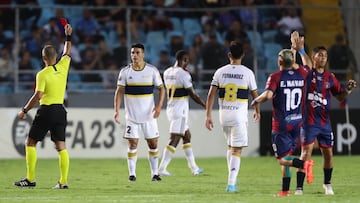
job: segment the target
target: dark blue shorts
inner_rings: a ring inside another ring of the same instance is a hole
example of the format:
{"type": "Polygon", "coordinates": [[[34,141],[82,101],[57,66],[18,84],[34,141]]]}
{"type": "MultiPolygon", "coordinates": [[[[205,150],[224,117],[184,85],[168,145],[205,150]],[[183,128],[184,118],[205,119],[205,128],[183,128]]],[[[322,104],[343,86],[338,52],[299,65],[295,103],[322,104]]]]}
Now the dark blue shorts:
{"type": "Polygon", "coordinates": [[[301,129],[301,134],[300,132],[302,145],[307,145],[311,144],[315,142],[315,140],[316,138],[318,142],[320,147],[329,148],[333,147],[334,143],[334,138],[333,133],[331,128],[326,126],[327,127],[317,126],[311,126],[303,129],[301,129]]]}
{"type": "Polygon", "coordinates": [[[277,158],[281,158],[287,155],[291,155],[296,148],[300,137],[300,128],[297,127],[289,131],[277,132],[273,132],[272,135],[272,145],[274,152],[275,157],[277,158]]]}

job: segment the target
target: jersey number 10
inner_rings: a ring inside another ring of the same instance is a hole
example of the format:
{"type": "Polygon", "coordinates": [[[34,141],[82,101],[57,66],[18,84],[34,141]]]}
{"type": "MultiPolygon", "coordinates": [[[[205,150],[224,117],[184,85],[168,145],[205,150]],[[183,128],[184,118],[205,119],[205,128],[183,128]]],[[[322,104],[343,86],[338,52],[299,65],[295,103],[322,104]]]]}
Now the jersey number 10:
{"type": "Polygon", "coordinates": [[[285,88],[284,91],[284,93],[286,97],[285,101],[286,103],[286,111],[288,111],[293,110],[298,108],[301,103],[302,94],[302,90],[298,88],[293,89],[285,88]]]}

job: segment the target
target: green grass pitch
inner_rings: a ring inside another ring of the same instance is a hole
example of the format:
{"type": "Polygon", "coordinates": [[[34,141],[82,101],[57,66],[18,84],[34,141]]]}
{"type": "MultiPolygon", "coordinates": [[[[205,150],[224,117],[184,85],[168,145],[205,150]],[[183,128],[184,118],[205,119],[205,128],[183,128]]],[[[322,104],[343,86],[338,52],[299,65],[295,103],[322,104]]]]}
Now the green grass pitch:
{"type": "Polygon", "coordinates": [[[314,170],[315,178],[313,185],[304,184],[304,196],[293,196],[296,182],[296,175],[294,169],[292,174],[291,189],[292,195],[288,197],[272,197],[281,189],[281,176],[280,167],[274,157],[241,158],[241,168],[238,178],[239,193],[226,193],[225,189],[227,182],[226,158],[197,158],[198,165],[205,169],[205,173],[199,176],[192,176],[187,166],[185,158],[179,158],[173,159],[168,169],[174,176],[164,177],[162,182],[151,182],[149,164],[147,159],[139,159],[137,166],[137,181],[129,184],[126,159],[70,159],[69,190],[57,190],[51,189],[55,184],[59,176],[57,159],[39,159],[37,166],[37,185],[35,189],[21,188],[15,188],[12,183],[25,175],[25,159],[9,160],[0,160],[0,202],[24,202],[28,203],[47,202],[115,202],[134,203],[157,202],[204,202],[208,203],[219,202],[311,202],[315,203],[330,202],[360,202],[360,156],[334,156],[334,168],[332,182],[335,196],[325,196],[322,187],[323,176],[320,156],[314,156],[315,166],[314,170]]]}

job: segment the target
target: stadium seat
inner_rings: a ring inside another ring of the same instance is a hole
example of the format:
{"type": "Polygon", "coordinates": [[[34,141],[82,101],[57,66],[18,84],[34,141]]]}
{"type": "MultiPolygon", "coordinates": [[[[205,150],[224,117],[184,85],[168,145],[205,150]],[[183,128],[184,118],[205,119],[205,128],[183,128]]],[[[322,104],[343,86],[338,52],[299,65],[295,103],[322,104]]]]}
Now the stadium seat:
{"type": "Polygon", "coordinates": [[[25,39],[30,36],[31,36],[31,32],[28,30],[22,30],[21,29],[20,34],[21,39],[25,39]]]}
{"type": "Polygon", "coordinates": [[[11,89],[10,85],[6,84],[5,85],[1,84],[0,87],[0,94],[9,94],[13,92],[12,87],[11,89]]]}
{"type": "Polygon", "coordinates": [[[106,39],[108,47],[113,49],[114,48],[119,44],[118,39],[117,32],[114,30],[110,30],[108,33],[108,39],[106,39]]]}
{"type": "Polygon", "coordinates": [[[100,30],[100,35],[103,36],[106,43],[106,46],[110,49],[116,48],[115,47],[119,44],[118,42],[117,35],[116,31],[112,30],[111,30],[108,32],[104,30],[100,30]]]}
{"type": "Polygon", "coordinates": [[[54,5],[54,0],[37,0],[38,4],[42,6],[49,6],[54,5]]]}
{"type": "Polygon", "coordinates": [[[275,41],[275,37],[278,31],[276,30],[265,30],[262,34],[262,38],[264,43],[273,42],[275,41]]]}
{"type": "Polygon", "coordinates": [[[4,37],[10,39],[14,39],[14,34],[12,30],[4,30],[3,33],[4,37]]]}
{"type": "Polygon", "coordinates": [[[278,70],[278,66],[277,62],[278,58],[278,53],[282,50],[282,46],[280,44],[276,43],[264,43],[264,54],[266,58],[266,70],[272,72],[278,70]]]}
{"type": "Polygon", "coordinates": [[[166,43],[165,36],[163,31],[151,31],[146,34],[146,44],[151,46],[154,45],[158,44],[162,44],[166,43]]]}
{"type": "Polygon", "coordinates": [[[174,17],[170,17],[170,21],[172,22],[174,32],[175,31],[183,31],[183,28],[182,23],[180,19],[181,18],[174,17]]]}
{"type": "Polygon", "coordinates": [[[42,8],[41,15],[37,23],[37,24],[39,27],[43,27],[47,22],[48,24],[49,19],[55,16],[56,10],[55,12],[55,8],[45,7],[46,8],[42,8]]]}
{"type": "Polygon", "coordinates": [[[198,19],[190,18],[187,18],[183,19],[183,30],[185,34],[184,37],[184,43],[186,46],[190,46],[192,44],[194,36],[201,33],[202,31],[202,27],[199,20],[198,19]]]}
{"type": "Polygon", "coordinates": [[[71,73],[71,71],[68,75],[68,82],[81,82],[81,78],[79,74],[75,73],[71,73]]]}
{"type": "Polygon", "coordinates": [[[256,31],[246,31],[248,37],[252,45],[252,46],[256,52],[256,53],[261,54],[263,47],[263,43],[262,38],[260,33],[256,31]]]}
{"type": "Polygon", "coordinates": [[[160,52],[163,50],[167,50],[166,51],[169,49],[165,43],[160,43],[158,44],[148,44],[146,45],[145,60],[146,61],[151,64],[156,65],[158,63],[159,59],[160,52]]]}
{"type": "Polygon", "coordinates": [[[170,41],[172,36],[183,36],[183,32],[179,31],[177,31],[173,30],[175,31],[170,31],[166,33],[166,42],[168,45],[170,41]]]}
{"type": "Polygon", "coordinates": [[[35,57],[32,57],[31,59],[31,63],[35,70],[38,71],[42,69],[43,68],[42,66],[42,62],[40,61],[41,60],[35,57]]]}
{"type": "Polygon", "coordinates": [[[182,26],[183,24],[183,30],[186,32],[190,32],[188,31],[195,32],[200,32],[202,31],[202,27],[199,20],[198,19],[188,18],[184,18],[183,21],[182,26]]]}

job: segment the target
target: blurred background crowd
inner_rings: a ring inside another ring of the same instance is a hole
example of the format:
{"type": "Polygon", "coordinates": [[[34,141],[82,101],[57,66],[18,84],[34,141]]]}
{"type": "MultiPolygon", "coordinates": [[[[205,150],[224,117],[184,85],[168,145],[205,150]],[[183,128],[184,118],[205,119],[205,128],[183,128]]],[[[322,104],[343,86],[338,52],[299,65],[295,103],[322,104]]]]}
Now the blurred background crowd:
{"type": "MultiPolygon", "coordinates": [[[[243,43],[245,53],[244,64],[255,72],[259,83],[259,87],[263,88],[267,75],[277,69],[277,53],[283,48],[289,48],[289,35],[293,30],[297,30],[303,35],[307,34],[304,23],[300,0],[127,0],[91,0],[87,1],[77,0],[2,0],[0,4],[0,93],[9,93],[23,91],[31,91],[34,85],[36,71],[42,69],[41,50],[45,44],[51,44],[62,50],[64,38],[63,28],[58,19],[65,18],[72,24],[74,31],[72,38],[73,46],[71,54],[72,58],[71,69],[69,76],[68,91],[75,91],[114,90],[119,70],[130,62],[129,55],[129,48],[132,43],[139,42],[145,45],[145,60],[154,65],[162,72],[168,67],[174,64],[176,51],[184,49],[189,51],[191,62],[189,68],[193,77],[196,89],[207,89],[213,72],[222,65],[228,63],[226,52],[230,41],[237,40],[243,43]]],[[[332,39],[336,39],[338,46],[329,54],[330,60],[343,74],[340,78],[345,80],[348,74],[345,70],[351,66],[352,73],[357,73],[356,60],[351,50],[347,45],[347,41],[343,31],[335,30],[332,34],[332,39]],[[346,57],[341,63],[339,55],[347,53],[346,57]]]]}

